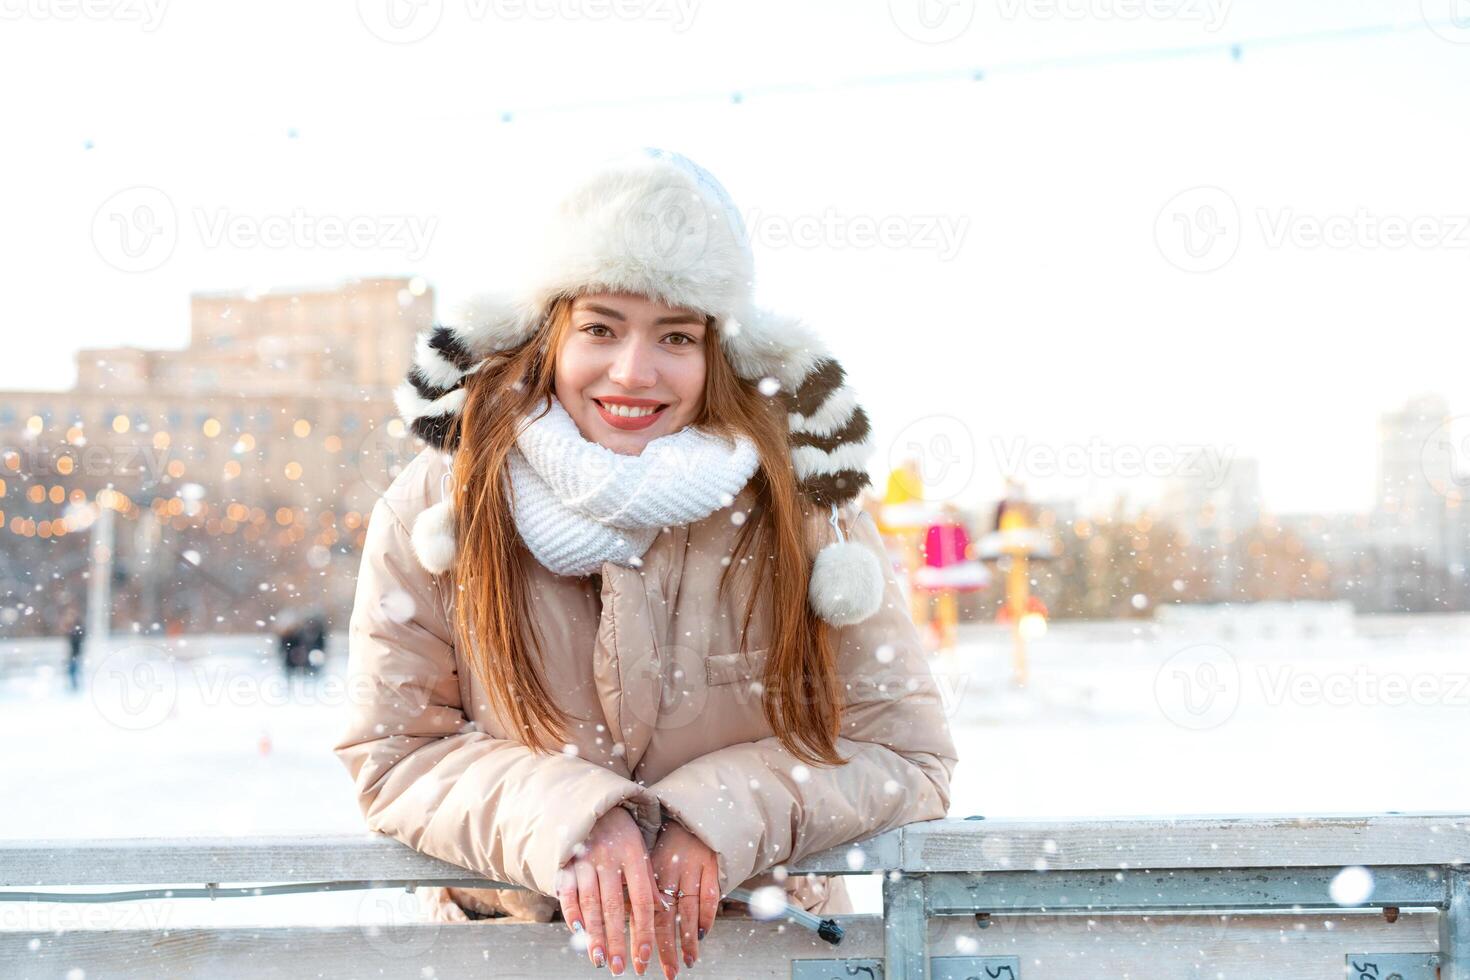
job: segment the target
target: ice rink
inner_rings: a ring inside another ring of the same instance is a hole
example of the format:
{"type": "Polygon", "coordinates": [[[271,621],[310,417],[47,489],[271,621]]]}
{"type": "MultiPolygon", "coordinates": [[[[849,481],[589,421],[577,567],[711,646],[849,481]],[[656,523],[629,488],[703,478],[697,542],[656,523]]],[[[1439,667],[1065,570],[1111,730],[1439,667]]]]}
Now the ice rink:
{"type": "MultiPolygon", "coordinates": [[[[1060,623],[1030,644],[1028,687],[1012,686],[1010,636],[992,626],[966,626],[958,650],[932,661],[960,751],[950,814],[955,817],[1444,810],[1470,811],[1470,616],[1357,618],[1335,623],[1245,629],[1212,624],[1060,623]]],[[[347,772],[332,753],[345,697],[343,636],[338,634],[321,677],[284,680],[267,637],[198,637],[166,645],[133,644],[85,667],[85,689],[72,694],[59,667],[14,667],[37,652],[33,644],[4,644],[9,668],[0,680],[0,737],[6,747],[0,769],[0,838],[53,838],[363,832],[347,772]]],[[[411,896],[380,892],[36,909],[0,903],[5,929],[35,924],[364,923],[408,915],[411,896]]],[[[853,882],[858,911],[877,911],[877,881],[853,882]]]]}

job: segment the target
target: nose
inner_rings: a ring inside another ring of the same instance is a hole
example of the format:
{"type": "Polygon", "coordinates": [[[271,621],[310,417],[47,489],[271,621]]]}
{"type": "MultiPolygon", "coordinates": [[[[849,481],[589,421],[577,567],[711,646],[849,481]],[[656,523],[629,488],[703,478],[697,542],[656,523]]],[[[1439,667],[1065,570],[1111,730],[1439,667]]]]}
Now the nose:
{"type": "Polygon", "coordinates": [[[654,353],[643,343],[632,341],[621,346],[609,371],[609,379],[625,389],[637,389],[653,387],[657,380],[657,374],[654,362],[654,353]]]}

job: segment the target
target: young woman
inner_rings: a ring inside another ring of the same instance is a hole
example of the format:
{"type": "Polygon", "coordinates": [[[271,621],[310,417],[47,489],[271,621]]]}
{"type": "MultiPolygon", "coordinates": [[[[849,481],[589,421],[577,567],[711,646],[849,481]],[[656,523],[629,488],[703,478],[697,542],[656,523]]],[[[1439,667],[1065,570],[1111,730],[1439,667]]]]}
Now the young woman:
{"type": "Polygon", "coordinates": [[[692,962],[730,890],[777,885],[799,906],[821,913],[852,911],[840,878],[787,875],[783,866],[811,853],[946,813],[956,753],[920,641],[872,520],[853,503],[866,482],[869,424],[836,363],[801,324],[751,304],[751,255],[739,215],[715,178],[682,157],[652,150],[606,164],[569,195],[550,223],[541,263],[514,297],[478,301],[457,324],[421,336],[398,408],[428,446],[396,479],[371,513],[350,629],[351,691],[350,724],[334,750],[352,774],[369,828],[478,873],[528,890],[432,889],[432,915],[444,920],[497,916],[566,921],[594,964],[643,974],[657,951],[665,976],[692,962]]]}

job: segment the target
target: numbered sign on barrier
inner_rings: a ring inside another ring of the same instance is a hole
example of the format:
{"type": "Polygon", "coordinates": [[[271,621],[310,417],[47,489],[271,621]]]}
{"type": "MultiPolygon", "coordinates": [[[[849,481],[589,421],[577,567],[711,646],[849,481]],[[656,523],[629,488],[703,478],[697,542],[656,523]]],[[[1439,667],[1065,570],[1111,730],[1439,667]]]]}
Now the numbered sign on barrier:
{"type": "Polygon", "coordinates": [[[792,961],[792,980],[875,980],[883,980],[884,974],[882,960],[866,958],[852,958],[850,959],[800,959],[792,961]]]}
{"type": "Polygon", "coordinates": [[[933,980],[1020,980],[1021,975],[1019,958],[1014,956],[942,956],[930,958],[930,974],[933,980]]]}
{"type": "Polygon", "coordinates": [[[1355,954],[1349,953],[1346,958],[1346,980],[1437,980],[1439,960],[1438,954],[1429,953],[1355,954]]]}

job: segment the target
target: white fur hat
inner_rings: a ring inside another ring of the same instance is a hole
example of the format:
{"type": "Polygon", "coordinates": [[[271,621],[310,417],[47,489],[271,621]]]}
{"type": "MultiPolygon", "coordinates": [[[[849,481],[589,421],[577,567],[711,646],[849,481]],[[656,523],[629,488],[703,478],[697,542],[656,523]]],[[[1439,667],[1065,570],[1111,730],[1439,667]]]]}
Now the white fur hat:
{"type": "MultiPolygon", "coordinates": [[[[872,451],[869,420],[845,381],[843,369],[801,320],[758,308],[753,301],[753,260],[745,226],[728,193],[712,175],[681,155],[647,148],[602,165],[561,201],[520,291],[480,297],[467,304],[454,324],[435,326],[418,337],[413,368],[394,396],[400,413],[415,434],[447,453],[455,451],[458,435],[453,424],[465,399],[464,380],[492,355],[518,347],[533,337],[556,298],[601,291],[635,293],[714,316],[721,346],[737,374],[783,402],[788,411],[792,464],[801,492],[820,505],[834,507],[852,500],[869,482],[864,463],[872,451]]],[[[838,540],[822,548],[814,564],[809,597],[817,614],[837,626],[861,621],[880,607],[885,580],[878,558],[866,546],[838,540]]],[[[426,509],[415,521],[412,539],[421,564],[436,575],[450,569],[455,551],[454,523],[448,499],[426,509]]]]}

